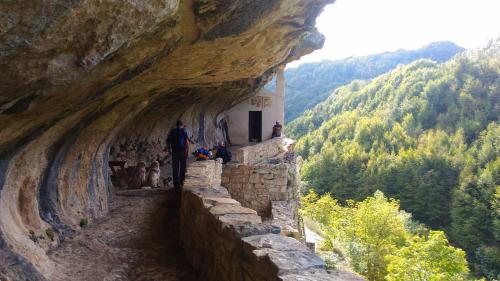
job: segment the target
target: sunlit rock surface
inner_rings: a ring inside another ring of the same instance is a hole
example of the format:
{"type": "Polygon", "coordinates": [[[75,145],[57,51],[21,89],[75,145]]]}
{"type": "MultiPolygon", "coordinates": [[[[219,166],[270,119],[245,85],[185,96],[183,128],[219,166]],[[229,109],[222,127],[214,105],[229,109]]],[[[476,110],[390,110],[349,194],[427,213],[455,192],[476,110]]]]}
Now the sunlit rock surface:
{"type": "MultiPolygon", "coordinates": [[[[240,0],[234,1],[212,0],[187,1],[165,0],[138,1],[53,0],[39,1],[0,1],[0,279],[15,280],[49,280],[55,273],[55,263],[46,253],[79,229],[82,221],[91,222],[107,214],[110,190],[108,164],[110,148],[127,142],[164,144],[166,132],[178,118],[183,119],[199,143],[214,143],[215,118],[219,113],[254,93],[270,79],[276,68],[321,46],[324,38],[314,29],[314,20],[328,0],[240,0]]],[[[162,145],[157,145],[155,149],[142,152],[154,156],[162,145]]]]}

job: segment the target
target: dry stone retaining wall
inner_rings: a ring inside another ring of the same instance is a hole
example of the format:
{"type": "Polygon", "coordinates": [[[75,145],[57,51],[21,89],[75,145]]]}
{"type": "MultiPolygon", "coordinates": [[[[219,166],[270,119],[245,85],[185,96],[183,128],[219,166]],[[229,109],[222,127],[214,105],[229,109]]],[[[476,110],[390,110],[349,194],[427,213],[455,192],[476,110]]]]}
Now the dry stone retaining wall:
{"type": "Polygon", "coordinates": [[[222,163],[222,159],[215,159],[217,160],[197,161],[189,164],[189,168],[186,172],[186,179],[184,185],[192,187],[217,187],[221,186],[222,163]]]}
{"type": "Polygon", "coordinates": [[[288,200],[288,165],[283,163],[278,165],[266,164],[251,165],[239,164],[229,164],[224,166],[222,176],[222,186],[226,187],[233,198],[241,202],[243,206],[256,210],[259,215],[268,216],[271,211],[271,201],[288,200]]]}
{"type": "Polygon", "coordinates": [[[260,163],[278,155],[285,152],[284,145],[285,142],[283,138],[273,138],[273,139],[253,145],[239,148],[233,151],[234,160],[239,163],[249,165],[260,163]]]}
{"type": "MultiPolygon", "coordinates": [[[[212,281],[309,281],[317,280],[330,281],[350,280],[355,281],[364,280],[349,273],[339,272],[328,274],[323,261],[298,241],[292,238],[279,235],[280,229],[274,226],[262,223],[262,219],[254,210],[241,206],[240,202],[232,199],[225,187],[215,186],[203,186],[198,172],[215,166],[216,170],[222,165],[217,161],[194,162],[188,169],[188,176],[182,195],[181,207],[180,242],[189,261],[203,280],[212,281]]],[[[207,177],[214,175],[210,172],[207,177]]]]}

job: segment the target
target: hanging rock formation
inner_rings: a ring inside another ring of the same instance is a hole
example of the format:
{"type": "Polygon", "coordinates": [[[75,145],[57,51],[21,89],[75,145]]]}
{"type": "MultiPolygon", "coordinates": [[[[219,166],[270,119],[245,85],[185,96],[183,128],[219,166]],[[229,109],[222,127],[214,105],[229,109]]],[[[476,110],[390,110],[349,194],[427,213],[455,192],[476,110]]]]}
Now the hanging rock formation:
{"type": "Polygon", "coordinates": [[[107,214],[110,188],[107,162],[111,146],[132,140],[138,143],[164,142],[166,132],[178,118],[182,118],[200,142],[214,142],[214,125],[217,114],[256,92],[269,80],[276,68],[322,46],[323,38],[314,28],[315,18],[330,0],[190,0],[122,0],[114,1],[74,0],[2,1],[0,5],[0,280],[50,280],[55,265],[45,253],[78,229],[81,221],[92,221],[107,214]]]}

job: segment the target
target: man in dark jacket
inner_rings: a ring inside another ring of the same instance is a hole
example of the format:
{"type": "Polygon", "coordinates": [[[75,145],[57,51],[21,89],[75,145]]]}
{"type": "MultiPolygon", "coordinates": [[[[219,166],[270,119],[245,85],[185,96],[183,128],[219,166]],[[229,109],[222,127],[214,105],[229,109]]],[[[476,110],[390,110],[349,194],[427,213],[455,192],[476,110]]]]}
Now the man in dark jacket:
{"type": "Polygon", "coordinates": [[[230,161],[231,161],[231,153],[226,147],[224,142],[220,142],[216,153],[215,158],[220,158],[223,160],[223,164],[225,164],[230,161]]]}
{"type": "Polygon", "coordinates": [[[173,180],[174,188],[177,189],[181,188],[183,186],[185,178],[187,156],[186,149],[188,149],[188,136],[181,120],[178,120],[176,124],[176,128],[172,129],[169,134],[167,140],[167,149],[172,155],[172,162],[173,180]]]}
{"type": "Polygon", "coordinates": [[[272,133],[272,138],[273,138],[281,137],[282,126],[279,121],[276,121],[275,125],[273,126],[272,133]]]}

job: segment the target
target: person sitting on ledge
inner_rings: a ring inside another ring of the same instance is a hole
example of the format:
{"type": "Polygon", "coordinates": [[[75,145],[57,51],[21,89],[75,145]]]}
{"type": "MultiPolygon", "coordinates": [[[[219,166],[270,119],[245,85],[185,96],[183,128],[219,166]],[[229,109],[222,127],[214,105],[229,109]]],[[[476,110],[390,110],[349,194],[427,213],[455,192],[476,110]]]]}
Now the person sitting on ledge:
{"type": "Polygon", "coordinates": [[[273,127],[272,134],[272,138],[282,137],[281,136],[282,126],[279,121],[276,121],[276,123],[273,127]]]}
{"type": "Polygon", "coordinates": [[[203,161],[211,159],[212,155],[212,152],[207,148],[209,147],[204,146],[204,147],[197,149],[195,153],[196,161],[203,161]]]}
{"type": "Polygon", "coordinates": [[[216,152],[215,158],[222,158],[223,162],[223,164],[225,164],[230,161],[231,161],[231,152],[226,148],[225,143],[221,141],[220,143],[219,141],[219,145],[216,152]]]}

